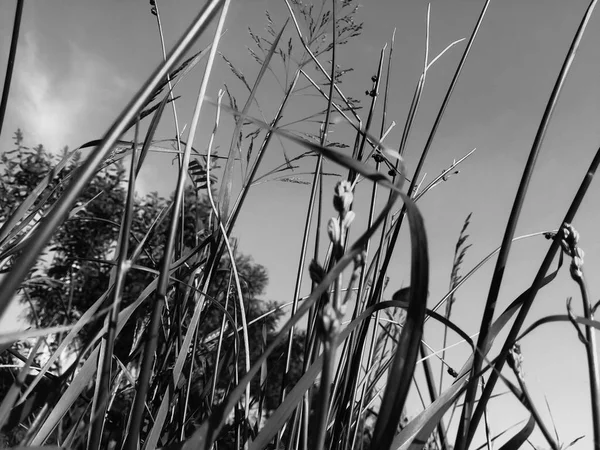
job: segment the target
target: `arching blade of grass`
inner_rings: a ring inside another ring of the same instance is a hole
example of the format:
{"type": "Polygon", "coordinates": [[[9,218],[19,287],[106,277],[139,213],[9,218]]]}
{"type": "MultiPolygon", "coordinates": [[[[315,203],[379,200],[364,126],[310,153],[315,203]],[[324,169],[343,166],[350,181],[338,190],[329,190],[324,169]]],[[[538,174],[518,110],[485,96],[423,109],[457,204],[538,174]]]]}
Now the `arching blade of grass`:
{"type": "Polygon", "coordinates": [[[183,54],[189,49],[197,37],[203,32],[210,22],[213,16],[226,0],[211,0],[204,7],[176,45],[166,61],[157,68],[112,125],[103,139],[103,143],[96,148],[81,167],[74,179],[51,212],[44,220],[30,240],[22,254],[15,263],[10,277],[3,277],[0,281],[0,318],[2,318],[13,296],[57,228],[63,221],[81,192],[95,174],[97,167],[110,151],[114,143],[122,134],[125,130],[127,125],[138,115],[144,105],[154,92],[159,83],[163,80],[183,54]]]}
{"type": "Polygon", "coordinates": [[[516,450],[520,448],[528,439],[531,435],[535,428],[535,420],[532,414],[529,419],[523,428],[514,436],[501,447],[500,446],[500,450],[516,450]]]}
{"type": "Polygon", "coordinates": [[[544,317],[535,321],[521,333],[517,339],[519,341],[541,326],[547,324],[554,323],[558,323],[575,322],[582,325],[587,326],[600,330],[600,321],[596,320],[591,320],[584,317],[572,317],[566,314],[560,314],[558,315],[552,315],[544,317]]]}

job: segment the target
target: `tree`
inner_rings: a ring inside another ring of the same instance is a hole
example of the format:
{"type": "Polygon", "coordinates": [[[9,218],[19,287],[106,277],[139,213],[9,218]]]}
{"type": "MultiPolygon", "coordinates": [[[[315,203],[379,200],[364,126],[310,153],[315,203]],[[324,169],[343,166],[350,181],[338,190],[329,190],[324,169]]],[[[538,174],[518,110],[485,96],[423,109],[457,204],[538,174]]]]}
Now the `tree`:
{"type": "MultiPolygon", "coordinates": [[[[74,211],[53,237],[44,257],[31,272],[21,291],[21,300],[30,306],[27,315],[28,320],[40,327],[72,323],[81,317],[107,290],[126,200],[126,170],[118,162],[98,172],[81,196],[74,211]]],[[[234,356],[235,335],[224,333],[222,364],[215,363],[215,350],[223,316],[222,309],[224,305],[232,318],[238,317],[236,296],[231,284],[231,260],[222,257],[207,296],[223,306],[206,308],[198,333],[190,401],[195,404],[190,407],[192,420],[196,409],[200,409],[211,391],[212,377],[217,376],[217,388],[224,392],[232,383],[235,366],[234,356]]],[[[146,240],[136,265],[137,269],[129,271],[123,295],[123,308],[131,304],[156,276],[162,256],[168,220],[160,220],[171,201],[153,193],[135,199],[130,249],[146,240]]],[[[15,133],[15,149],[4,153],[1,160],[3,173],[0,182],[0,220],[4,222],[55,166],[56,158],[40,146],[30,149],[23,144],[23,136],[20,130],[15,133]]],[[[235,263],[240,276],[247,319],[251,321],[276,308],[276,303],[260,301],[268,282],[267,270],[247,256],[236,252],[235,263]]],[[[197,246],[199,236],[206,233],[210,222],[211,208],[206,195],[190,186],[185,192],[182,245],[184,254],[197,246]]],[[[137,363],[140,347],[144,341],[140,333],[148,319],[150,308],[147,301],[137,311],[133,320],[129,320],[116,341],[115,355],[125,366],[137,363]]],[[[51,181],[29,210],[43,213],[50,208],[78,166],[79,159],[76,155],[51,181]]],[[[255,359],[275,333],[281,313],[277,310],[249,328],[250,336],[251,360],[255,359]]],[[[72,350],[75,354],[85,347],[101,329],[104,319],[98,318],[85,326],[72,350]]],[[[271,380],[264,402],[268,410],[278,404],[278,386],[271,380]]],[[[3,370],[0,385],[4,393],[10,386],[14,373],[3,370]]],[[[181,306],[176,302],[184,298],[185,285],[181,285],[170,306],[174,311],[181,306]]],[[[109,416],[106,433],[114,433],[122,425],[110,428],[110,423],[118,424],[123,418],[109,416]]],[[[114,399],[125,407],[112,409],[125,411],[132,396],[124,394],[114,399]]],[[[299,376],[302,358],[298,356],[294,361],[298,370],[292,372],[299,376]]],[[[157,378],[164,376],[164,383],[169,383],[168,372],[159,370],[157,378]]],[[[7,261],[4,271],[9,271],[17,251],[7,261]]],[[[281,353],[276,352],[270,360],[275,365],[281,353]]],[[[54,375],[60,375],[66,368],[56,367],[54,375]]],[[[55,349],[59,339],[49,343],[55,349]]],[[[182,327],[189,319],[184,317],[182,327]]]]}

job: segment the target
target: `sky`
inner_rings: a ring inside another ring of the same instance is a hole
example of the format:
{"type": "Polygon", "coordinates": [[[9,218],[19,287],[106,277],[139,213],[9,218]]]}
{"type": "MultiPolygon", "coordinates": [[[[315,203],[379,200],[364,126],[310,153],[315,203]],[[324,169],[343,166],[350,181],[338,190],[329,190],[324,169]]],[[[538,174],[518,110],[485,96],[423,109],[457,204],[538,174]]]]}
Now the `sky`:
{"type": "MultiPolygon", "coordinates": [[[[475,147],[477,151],[460,166],[460,173],[432,190],[419,203],[427,228],[431,266],[430,304],[434,304],[447,292],[455,243],[466,216],[472,212],[468,253],[462,270],[466,272],[500,244],[521,174],[547,101],[574,34],[589,2],[582,0],[494,0],[491,5],[431,149],[425,168],[427,182],[475,147]]],[[[26,2],[11,94],[0,142],[3,151],[11,149],[13,132],[21,127],[30,146],[42,143],[53,152],[100,138],[162,57],[156,23],[146,0],[64,0],[40,2],[26,2]]],[[[600,142],[597,123],[600,117],[600,46],[600,19],[596,14],[591,21],[568,78],[544,142],[517,229],[517,235],[557,228],[600,142]]],[[[416,0],[364,0],[355,20],[364,23],[363,33],[338,50],[339,65],[352,68],[340,86],[345,94],[368,104],[367,90],[377,69],[380,51],[396,32],[387,121],[397,122],[385,142],[397,147],[415,87],[423,65],[427,2],[416,0]]],[[[253,187],[234,233],[242,251],[267,268],[270,280],[265,299],[291,302],[310,187],[304,185],[271,181],[253,187]]],[[[567,442],[585,433],[579,448],[589,448],[592,438],[585,351],[570,324],[552,324],[535,332],[522,343],[527,381],[544,418],[551,423],[544,401],[546,396],[562,441],[567,442]]],[[[288,17],[282,0],[233,0],[220,50],[252,83],[260,69],[247,52],[252,45],[247,27],[264,36],[267,9],[277,31],[288,17]]],[[[423,100],[407,147],[406,164],[410,172],[414,167],[463,50],[465,41],[448,50],[428,71],[423,100]]],[[[480,0],[431,1],[430,55],[436,55],[452,42],[469,36],[484,2],[480,0]]],[[[513,245],[499,298],[499,312],[530,285],[549,244],[539,236],[513,245]]],[[[600,281],[594,276],[600,268],[599,211],[600,189],[595,181],[573,224],[580,233],[591,298],[600,296],[600,281]]],[[[495,259],[460,288],[454,308],[454,320],[469,334],[477,333],[495,259]]],[[[581,311],[579,294],[566,269],[536,299],[528,323],[547,314],[564,314],[566,298],[573,295],[577,311],[581,311]]],[[[198,11],[200,2],[191,0],[160,0],[167,49],[171,47],[198,11]]],[[[169,155],[153,155],[138,184],[140,195],[155,190],[166,196],[174,189],[176,166],[169,155]]],[[[214,98],[226,84],[242,105],[247,93],[222,59],[218,59],[207,93],[214,98]]],[[[494,433],[527,416],[515,400],[506,397],[494,402],[490,412],[494,433]]],[[[180,122],[188,125],[202,74],[197,68],[177,89],[180,122]]],[[[408,284],[408,237],[404,236],[391,266],[388,293],[408,284]]],[[[15,1],[0,2],[0,73],[5,73],[15,1]]],[[[264,115],[272,118],[282,94],[275,77],[270,73],[257,95],[264,115]]],[[[308,89],[293,99],[294,107],[284,115],[289,122],[326,105],[308,89]]],[[[357,194],[355,235],[365,227],[368,185],[365,181],[357,194]]],[[[214,121],[214,108],[205,107],[195,145],[204,148],[214,121]]],[[[265,157],[265,171],[283,163],[282,142],[274,143],[265,157]]],[[[217,144],[222,155],[228,150],[232,120],[223,116],[217,144]]],[[[435,350],[441,347],[440,330],[431,324],[426,329],[426,339],[435,350]]],[[[449,361],[459,368],[468,352],[463,344],[449,352],[449,361]]],[[[168,112],[157,134],[161,138],[173,136],[172,118],[168,112]]],[[[354,136],[350,127],[339,124],[331,133],[341,140],[354,136]]],[[[212,40],[212,27],[194,47],[199,51],[212,40]]],[[[284,142],[286,155],[298,155],[301,149],[284,142]]],[[[337,178],[329,177],[324,190],[330,193],[337,178]]],[[[1,324],[6,331],[17,322],[12,317],[1,324]]],[[[301,164],[298,173],[310,169],[313,159],[301,164]]],[[[328,162],[326,171],[345,173],[328,162]]],[[[273,72],[283,74],[281,64],[277,61],[273,72]]],[[[295,34],[289,25],[283,41],[295,34]]],[[[333,215],[333,209],[326,203],[325,214],[333,215]]],[[[412,410],[419,411],[413,397],[412,410]]]]}

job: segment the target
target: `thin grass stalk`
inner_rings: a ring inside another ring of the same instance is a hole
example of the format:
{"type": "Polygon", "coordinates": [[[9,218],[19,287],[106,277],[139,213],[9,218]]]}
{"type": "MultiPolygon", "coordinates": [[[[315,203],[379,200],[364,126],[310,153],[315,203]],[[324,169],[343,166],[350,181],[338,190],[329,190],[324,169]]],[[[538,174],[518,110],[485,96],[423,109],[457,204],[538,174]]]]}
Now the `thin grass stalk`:
{"type": "MultiPolygon", "coordinates": [[[[177,153],[178,167],[180,170],[183,162],[181,147],[180,131],[177,110],[175,102],[172,83],[170,74],[168,72],[166,76],[169,92],[168,97],[172,107],[175,130],[175,140],[177,153]]],[[[153,11],[155,12],[160,39],[163,61],[166,60],[166,51],[162,23],[160,17],[160,11],[157,0],[152,0],[153,6],[153,11]]],[[[176,316],[177,324],[176,328],[177,334],[177,349],[181,348],[182,338],[181,331],[183,327],[181,309],[181,301],[176,301],[176,316]]],[[[181,250],[185,247],[183,242],[185,226],[184,221],[185,213],[184,209],[186,205],[182,205],[182,212],[180,216],[180,231],[178,245],[175,253],[177,257],[181,256],[181,250]]],[[[180,295],[177,291],[176,295],[180,295]]],[[[185,410],[182,414],[185,415],[185,410]]]]}
{"type": "MultiPolygon", "coordinates": [[[[189,401],[193,376],[195,367],[195,359],[193,356],[190,361],[190,365],[188,373],[188,377],[185,396],[182,419],[180,423],[180,429],[179,438],[182,442],[185,438],[185,426],[187,419],[187,414],[189,407],[189,401]]],[[[193,339],[193,344],[192,351],[191,355],[196,355],[199,336],[198,333],[198,326],[195,330],[195,335],[193,339]]]]}
{"type": "MultiPolygon", "coordinates": [[[[380,131],[380,135],[383,135],[387,120],[387,108],[389,97],[389,91],[391,71],[396,29],[395,28],[391,38],[390,51],[388,57],[386,73],[386,80],[383,97],[382,120],[380,131]]],[[[368,220],[367,225],[371,227],[375,212],[374,209],[377,199],[378,187],[375,183],[372,188],[368,220]]],[[[374,325],[366,366],[367,368],[371,367],[374,352],[375,348],[377,325],[374,325]]],[[[364,422],[360,421],[354,428],[351,440],[351,448],[354,448],[359,431],[361,435],[364,429],[364,422]]],[[[360,294],[363,290],[365,285],[367,272],[363,266],[360,278],[356,303],[360,304],[360,294]]],[[[357,421],[360,417],[364,402],[365,390],[366,384],[364,384],[359,397],[357,416],[357,421]]],[[[381,159],[376,159],[375,169],[379,172],[381,164],[381,159]]],[[[370,240],[365,249],[366,255],[365,259],[368,258],[370,247],[370,240]]],[[[353,417],[354,402],[351,406],[350,417],[353,417]]],[[[375,316],[375,324],[378,323],[379,313],[378,311],[375,316]]]]}
{"type": "MultiPolygon", "coordinates": [[[[401,143],[399,153],[402,157],[409,132],[412,126],[413,120],[416,115],[420,101],[428,65],[429,33],[429,28],[427,25],[426,30],[425,57],[424,69],[416,88],[404,129],[401,143]]],[[[369,270],[372,268],[376,270],[380,269],[381,248],[383,248],[387,233],[386,232],[388,219],[386,216],[382,228],[382,232],[379,245],[374,262],[369,270]]],[[[370,300],[367,305],[378,303],[382,290],[380,288],[376,295],[373,295],[373,290],[370,291],[370,300]]],[[[368,327],[365,326],[358,340],[359,343],[358,350],[360,352],[365,339],[368,327]]],[[[395,179],[398,167],[398,160],[395,165],[395,171],[391,179],[395,179]]],[[[382,272],[379,279],[382,283],[386,275],[382,272]]],[[[355,355],[355,361],[361,361],[361,356],[355,355]]],[[[363,294],[366,302],[368,297],[366,292],[363,294]]],[[[357,370],[355,365],[351,370],[357,370]]],[[[401,174],[401,176],[406,177],[406,174],[401,174]]],[[[428,9],[428,20],[429,18],[429,7],[428,9]]],[[[375,333],[376,327],[372,332],[375,333]]],[[[359,291],[359,296],[361,295],[361,291],[359,291]]]]}
{"type": "MultiPolygon", "coordinates": [[[[235,283],[237,297],[239,302],[239,313],[242,324],[242,331],[245,359],[245,372],[247,373],[250,369],[250,357],[248,327],[246,317],[241,284],[235,260],[235,255],[230,243],[224,223],[214,201],[210,187],[207,191],[208,197],[222,235],[222,239],[228,253],[230,259],[231,269],[235,283]]],[[[210,141],[207,151],[207,155],[208,161],[210,161],[211,151],[219,122],[220,112],[220,105],[223,94],[220,90],[214,129],[210,141]]],[[[248,384],[246,389],[245,408],[245,414],[244,418],[247,419],[249,414],[250,394],[250,384],[248,384]]],[[[207,164],[207,180],[210,180],[210,164],[207,164]]]]}
{"type": "Polygon", "coordinates": [[[492,393],[496,383],[508,356],[509,351],[517,338],[537,293],[542,286],[544,278],[560,247],[560,233],[566,223],[572,223],[575,216],[585,196],[597,169],[600,164],[600,149],[598,149],[590,165],[583,178],[579,188],[549,248],[524,301],[504,343],[501,351],[494,364],[494,369],[490,374],[473,415],[469,431],[469,435],[466,443],[468,447],[473,438],[477,424],[481,418],[484,408],[492,393]]]}
{"type": "MultiPolygon", "coordinates": [[[[351,431],[347,428],[348,418],[352,416],[354,402],[352,400],[356,391],[357,377],[349,375],[352,373],[345,370],[352,362],[348,359],[348,350],[353,348],[353,341],[355,340],[354,333],[351,338],[344,343],[344,360],[340,362],[338,369],[337,380],[335,385],[336,389],[341,389],[342,397],[335,395],[337,414],[338,417],[335,422],[332,437],[332,443],[337,442],[341,439],[341,434],[346,427],[346,438],[351,431]],[[344,419],[339,418],[341,413],[344,417],[344,419]],[[350,392],[352,393],[352,397],[348,398],[350,392]]],[[[371,126],[375,110],[377,97],[379,96],[379,88],[382,70],[385,57],[385,50],[386,46],[380,51],[380,55],[377,74],[372,77],[372,89],[368,92],[371,97],[370,105],[365,126],[364,133],[357,133],[356,137],[358,145],[356,146],[352,157],[358,161],[362,160],[364,149],[367,139],[367,134],[371,126]]],[[[348,180],[355,189],[358,178],[357,173],[349,169],[348,180]]],[[[375,204],[371,202],[368,220],[368,226],[372,225],[375,204]]],[[[356,318],[359,312],[360,302],[356,301],[352,318],[356,318]]],[[[365,250],[368,251],[370,240],[366,244],[365,250]]],[[[346,235],[345,245],[347,245],[348,237],[346,235]]],[[[364,274],[364,265],[360,272],[364,274]]],[[[376,183],[372,188],[376,191],[376,183]]]]}
{"type": "MultiPolygon", "coordinates": [[[[361,166],[361,173],[373,181],[381,183],[397,193],[386,205],[371,229],[369,229],[362,235],[358,239],[326,276],[309,298],[305,300],[295,315],[291,317],[274,340],[254,364],[251,370],[229,396],[223,407],[210,423],[205,422],[186,444],[190,444],[183,450],[203,441],[208,447],[212,444],[215,434],[219,432],[224,422],[237,402],[239,397],[245,388],[245,386],[258,371],[262,363],[279,342],[283,341],[289,330],[293,326],[303,317],[337,277],[354,259],[362,250],[366,242],[381,224],[384,216],[388,214],[398,196],[409,203],[409,207],[412,212],[411,221],[411,229],[417,233],[422,232],[422,218],[414,205],[401,190],[399,184],[394,185],[385,177],[381,177],[371,172],[370,168],[361,166]]],[[[321,147],[283,132],[278,131],[288,138],[323,153],[328,157],[345,165],[359,164],[349,158],[345,160],[340,153],[333,150],[321,147]]],[[[416,259],[422,257],[414,255],[416,259]]],[[[415,247],[415,251],[419,249],[415,247]]]]}
{"type": "MultiPolygon", "coordinates": [[[[423,364],[423,368],[425,375],[427,387],[431,403],[435,402],[438,396],[432,369],[428,357],[428,351],[423,341],[420,346],[420,351],[423,364]]],[[[437,430],[441,449],[446,450],[448,446],[447,434],[442,420],[441,419],[437,426],[437,430]]]]}
{"type": "Polygon", "coordinates": [[[138,444],[144,412],[147,393],[158,341],[158,334],[164,305],[167,299],[167,292],[169,284],[169,274],[174,247],[178,229],[178,221],[183,201],[186,175],[195,134],[210,75],[218,45],[231,0],[217,0],[212,3],[222,3],[222,9],[215,33],[211,49],[201,84],[183,157],[183,163],[180,167],[172,214],[172,218],[164,251],[163,260],[156,293],[156,301],[147,334],[148,338],[144,350],[144,354],[133,407],[131,414],[131,423],[124,447],[125,450],[136,450],[138,444]]]}
{"type": "Polygon", "coordinates": [[[228,235],[230,235],[237,220],[243,204],[252,184],[263,157],[273,135],[273,131],[277,126],[281,118],[296,85],[301,71],[297,71],[293,79],[288,88],[275,116],[270,125],[271,130],[268,131],[258,152],[257,151],[257,156],[251,168],[245,184],[232,209],[232,211],[227,221],[227,229],[228,235]]]}
{"type": "MultiPolygon", "coordinates": [[[[303,276],[313,211],[315,206],[315,198],[318,198],[316,231],[313,253],[313,260],[318,262],[320,242],[320,229],[322,221],[323,177],[323,156],[318,154],[312,182],[307,215],[303,235],[303,239],[296,278],[291,315],[296,313],[303,276]]],[[[331,71],[326,112],[321,132],[320,145],[325,146],[327,141],[334,94],[335,82],[337,35],[336,1],[332,0],[332,32],[331,71]]],[[[281,403],[285,398],[288,372],[290,368],[294,334],[295,330],[292,326],[288,335],[288,342],[286,352],[286,360],[284,372],[282,376],[282,382],[280,398],[281,403]]],[[[300,432],[300,436],[304,436],[304,446],[308,445],[308,427],[310,407],[310,389],[305,395],[304,406],[298,419],[304,415],[305,420],[296,424],[300,427],[295,427],[300,432]]],[[[323,436],[317,435],[317,445],[324,446],[326,427],[322,428],[323,436]]],[[[324,375],[330,375],[332,369],[333,359],[331,363],[324,366],[324,375]]],[[[331,347],[325,342],[324,352],[329,355],[331,347]]],[[[300,33],[296,19],[290,9],[298,33],[300,33]]],[[[314,308],[308,313],[311,319],[314,314],[314,308]]],[[[327,419],[327,413],[324,414],[323,424],[327,419]]],[[[290,441],[294,441],[294,435],[291,435],[290,441]]],[[[310,338],[307,332],[307,344],[310,338]]],[[[308,360],[305,355],[305,367],[308,360]]],[[[314,282],[311,291],[316,287],[314,282]]],[[[279,433],[276,440],[280,439],[279,433]]],[[[325,380],[330,379],[325,376],[325,380]]],[[[329,391],[325,394],[329,396],[329,391]]]]}
{"type": "MultiPolygon", "coordinates": [[[[299,39],[305,50],[317,67],[330,83],[334,81],[330,76],[321,63],[314,54],[310,48],[303,35],[300,28],[298,21],[288,0],[284,0],[289,11],[291,17],[295,26],[299,39]]],[[[352,108],[350,102],[337,85],[338,84],[334,84],[334,87],[337,93],[341,98],[355,117],[356,121],[360,121],[360,118],[356,112],[354,108],[352,108]]]]}
{"type": "Polygon", "coordinates": [[[3,87],[2,97],[0,101],[0,136],[2,131],[5,114],[7,106],[14,66],[16,58],[21,20],[24,4],[24,0],[17,0],[15,15],[7,65],[3,87]]]}
{"type": "Polygon", "coordinates": [[[534,403],[530,394],[521,369],[521,362],[511,357],[514,362],[509,361],[509,365],[513,372],[518,382],[521,392],[517,392],[513,385],[500,374],[500,376],[512,392],[521,402],[534,418],[542,434],[552,450],[560,450],[560,445],[554,439],[542,419],[537,408],[534,403]]]}
{"type": "MultiPolygon", "coordinates": [[[[588,369],[590,385],[590,395],[592,414],[592,418],[594,433],[594,446],[596,449],[600,448],[600,378],[596,338],[595,330],[589,325],[585,325],[585,346],[588,363],[588,369]]],[[[582,268],[581,271],[581,276],[577,277],[576,281],[579,286],[581,292],[584,312],[584,317],[589,320],[593,320],[592,306],[589,298],[587,286],[582,268]]]]}
{"type": "MultiPolygon", "coordinates": [[[[315,205],[315,201],[319,193],[322,199],[322,174],[323,157],[320,153],[317,157],[311,188],[302,240],[301,250],[295,284],[291,314],[294,315],[297,310],[307,253],[308,243],[315,205]]],[[[329,128],[335,82],[336,58],[336,36],[337,32],[336,13],[336,1],[332,0],[332,39],[331,72],[329,86],[329,92],[325,117],[322,127],[320,142],[321,147],[326,145],[329,128]]],[[[285,369],[282,378],[281,394],[280,397],[282,403],[285,398],[286,390],[287,378],[291,363],[291,354],[295,329],[292,327],[289,332],[286,353],[286,358],[285,369]]],[[[315,243],[313,254],[318,256],[319,240],[317,236],[315,243]]],[[[318,231],[320,229],[321,209],[317,212],[318,220],[316,226],[318,231]]],[[[290,9],[294,22],[297,26],[297,21],[290,9]]],[[[298,33],[301,35],[298,27],[297,27],[298,33]]],[[[322,201],[319,201],[319,205],[322,205],[322,201]]]]}
{"type": "Polygon", "coordinates": [[[101,375],[98,381],[91,413],[91,425],[87,450],[98,450],[101,446],[102,436],[106,411],[108,405],[111,375],[111,370],[118,320],[126,276],[131,266],[131,262],[128,258],[129,236],[133,220],[133,213],[135,197],[136,168],[138,161],[137,147],[139,127],[139,120],[136,125],[134,141],[132,151],[128,184],[124,215],[120,229],[119,245],[115,278],[115,287],[112,293],[112,303],[108,323],[108,329],[103,344],[104,349],[103,360],[100,365],[101,375]]]}
{"type": "MultiPolygon", "coordinates": [[[[374,115],[376,103],[379,93],[379,87],[385,52],[386,44],[380,52],[380,58],[377,73],[372,78],[373,85],[371,90],[367,92],[371,98],[371,102],[364,129],[365,133],[359,133],[361,138],[360,144],[353,155],[353,157],[359,161],[361,161],[363,156],[364,150],[367,140],[367,133],[369,132],[374,115]]],[[[348,176],[348,180],[353,184],[353,188],[356,185],[357,175],[354,171],[350,170],[348,176]]]]}
{"type": "MultiPolygon", "coordinates": [[[[508,220],[500,251],[493,274],[481,324],[477,347],[480,351],[487,338],[492,321],[510,250],[512,241],[528,188],[542,144],[559,97],[588,23],[598,0],[592,0],[589,5],[573,39],[558,76],[545,109],[530,151],[508,220]]],[[[473,410],[476,393],[477,379],[471,378],[467,391],[456,443],[456,450],[464,450],[467,436],[470,432],[470,421],[473,410]]],[[[475,353],[472,369],[472,374],[479,372],[482,364],[482,356],[479,351],[475,353]]]]}
{"type": "MultiPolygon", "coordinates": [[[[450,99],[467,60],[488,8],[492,0],[486,0],[469,40],[446,93],[435,120],[413,176],[408,192],[410,196],[417,185],[417,181],[438,129],[450,99]]],[[[376,298],[379,296],[383,286],[384,275],[391,259],[392,251],[396,243],[404,216],[404,212],[401,212],[388,245],[388,250],[385,255],[381,271],[374,290],[372,294],[372,298],[376,298]]]]}
{"type": "Polygon", "coordinates": [[[95,174],[98,166],[103,162],[115,143],[126,129],[128,124],[135,119],[141,110],[165,76],[174,66],[183,54],[189,49],[196,39],[206,28],[217,11],[226,0],[210,0],[202,9],[191,25],[184,33],[165,62],[159,65],[153,73],[115,121],[103,138],[101,144],[96,147],[80,168],[77,175],[65,191],[52,210],[44,219],[24,248],[22,253],[13,266],[10,277],[3,277],[0,283],[0,318],[2,318],[14,294],[22,282],[59,225],[63,222],[81,192],[95,174]]]}
{"type": "MultiPolygon", "coordinates": [[[[235,123],[235,127],[232,136],[226,164],[223,172],[222,183],[219,195],[219,209],[222,219],[225,223],[229,223],[229,205],[232,187],[233,187],[233,169],[235,161],[235,155],[241,153],[238,143],[239,135],[245,120],[236,118],[235,123]]],[[[242,116],[246,116],[255,97],[259,86],[270,64],[271,59],[275,52],[279,44],[280,39],[288,23],[289,18],[284,24],[272,43],[268,53],[263,62],[254,84],[241,112],[242,116]]],[[[241,170],[243,174],[243,160],[240,156],[241,170]]]]}
{"type": "MultiPolygon", "coordinates": [[[[169,97],[172,107],[175,130],[175,138],[179,167],[181,167],[182,161],[182,156],[180,134],[180,130],[176,105],[174,99],[173,87],[171,79],[170,73],[166,74],[169,91],[169,97]]],[[[163,29],[160,14],[160,10],[158,4],[158,0],[153,0],[156,14],[157,26],[159,32],[163,61],[166,61],[167,56],[164,39],[163,29]]]]}

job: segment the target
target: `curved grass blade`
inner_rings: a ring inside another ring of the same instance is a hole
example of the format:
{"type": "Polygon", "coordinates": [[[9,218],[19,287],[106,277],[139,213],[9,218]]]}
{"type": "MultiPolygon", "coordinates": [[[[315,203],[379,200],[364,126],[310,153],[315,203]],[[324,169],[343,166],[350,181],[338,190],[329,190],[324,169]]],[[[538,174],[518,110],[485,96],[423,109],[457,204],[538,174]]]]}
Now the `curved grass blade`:
{"type": "Polygon", "coordinates": [[[423,329],[429,285],[429,270],[428,247],[424,224],[420,216],[411,218],[407,210],[411,234],[411,276],[410,299],[404,326],[397,345],[397,349],[390,370],[388,380],[399,380],[387,383],[370,448],[377,449],[386,449],[390,448],[398,426],[410,388],[419,351],[423,329]]]}
{"type": "Polygon", "coordinates": [[[523,428],[514,436],[499,449],[502,450],[516,450],[520,448],[524,444],[535,429],[535,420],[532,414],[529,419],[523,428]]]}

